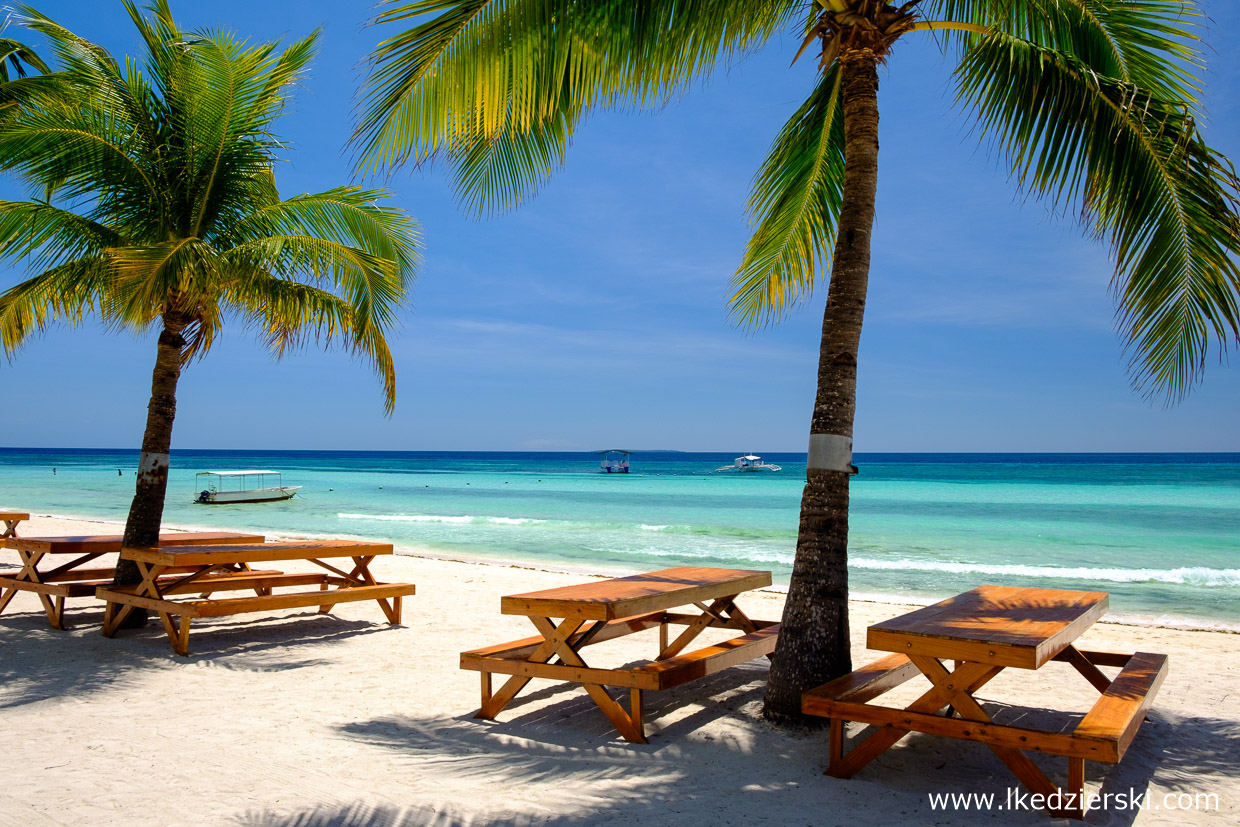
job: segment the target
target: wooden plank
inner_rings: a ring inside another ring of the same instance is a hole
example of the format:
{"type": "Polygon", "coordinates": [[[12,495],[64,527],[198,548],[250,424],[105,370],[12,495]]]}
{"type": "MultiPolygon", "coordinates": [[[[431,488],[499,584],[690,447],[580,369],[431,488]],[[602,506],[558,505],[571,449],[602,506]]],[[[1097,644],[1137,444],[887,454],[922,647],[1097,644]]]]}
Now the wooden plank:
{"type": "Polygon", "coordinates": [[[71,594],[71,584],[53,583],[49,584],[26,580],[22,580],[9,576],[0,576],[0,587],[37,593],[45,595],[76,596],[80,595],[71,594]]]}
{"type": "Polygon", "coordinates": [[[29,513],[24,512],[6,511],[0,511],[0,520],[7,521],[23,521],[31,519],[29,513]]]}
{"type": "Polygon", "coordinates": [[[1073,646],[1069,645],[1055,656],[1055,660],[1068,662],[1100,692],[1105,692],[1109,687],[1111,682],[1101,670],[1081,652],[1073,646]]]}
{"type": "MultiPolygon", "coordinates": [[[[1132,655],[1126,654],[1087,650],[1079,650],[1090,662],[1098,666],[1119,667],[1121,668],[1127,665],[1132,655]]],[[[1067,656],[1063,653],[1054,657],[1054,660],[1068,660],[1067,656]]]]}
{"type": "MultiPolygon", "coordinates": [[[[540,635],[479,648],[463,653],[476,656],[526,660],[545,640],[540,635]]],[[[604,627],[591,638],[589,645],[613,639],[660,625],[662,613],[654,613],[643,617],[621,619],[608,622],[604,627]]],[[[581,636],[581,632],[570,637],[570,645],[577,649],[581,636]]]]}
{"type": "Polygon", "coordinates": [[[1115,745],[1115,762],[1120,761],[1136,734],[1167,673],[1169,659],[1166,655],[1137,652],[1116,677],[1074,731],[1074,737],[1107,740],[1115,745]]]}
{"type": "Polygon", "coordinates": [[[819,701],[824,700],[864,703],[907,681],[920,673],[916,667],[905,655],[892,654],[853,672],[805,692],[802,696],[802,713],[829,717],[828,713],[820,711],[819,701]]]}
{"type": "MultiPolygon", "coordinates": [[[[96,590],[96,598],[121,606],[125,606],[150,609],[156,611],[192,617],[197,617],[197,603],[207,601],[191,601],[179,602],[142,596],[122,591],[115,591],[110,588],[101,587],[96,590]]],[[[105,623],[105,636],[109,636],[107,627],[105,623]]]]}
{"type": "Polygon", "coordinates": [[[195,617],[211,617],[277,609],[298,608],[364,600],[391,598],[415,594],[415,584],[401,583],[381,584],[320,591],[303,592],[212,600],[188,601],[196,606],[195,617]]]}
{"type": "Polygon", "coordinates": [[[274,571],[258,572],[247,571],[236,574],[204,577],[178,587],[160,588],[163,595],[185,593],[209,593],[217,591],[234,590],[265,589],[306,585],[317,585],[327,580],[327,575],[313,572],[303,573],[283,573],[274,571]]]}
{"type": "Polygon", "coordinates": [[[656,689],[668,689],[709,675],[773,652],[778,640],[779,626],[775,625],[743,636],[677,656],[637,667],[631,671],[636,675],[657,675],[656,689]]]}
{"type": "MultiPolygon", "coordinates": [[[[94,597],[99,587],[112,588],[111,570],[80,570],[63,575],[51,583],[21,580],[0,576],[0,585],[26,591],[65,597],[94,597]],[[96,574],[103,571],[110,576],[105,579],[76,580],[70,574],[96,574]]],[[[237,575],[225,575],[198,579],[179,591],[203,593],[215,590],[255,588],[259,586],[241,583],[240,574],[266,576],[282,575],[277,571],[258,572],[248,571],[237,575]],[[201,583],[228,584],[211,587],[199,587],[201,583]]],[[[323,575],[309,574],[305,575],[286,575],[309,583],[318,581],[323,575]]],[[[162,585],[174,582],[176,577],[161,577],[158,582],[162,585]]],[[[117,587],[118,591],[132,591],[126,587],[117,587]]],[[[294,581],[282,585],[298,585],[294,581]]]]}
{"type": "MultiPolygon", "coordinates": [[[[333,590],[210,600],[172,600],[151,598],[109,588],[99,588],[95,595],[100,599],[124,605],[129,605],[189,617],[214,617],[258,611],[301,607],[395,597],[415,594],[415,584],[392,583],[333,590]]],[[[192,584],[188,591],[196,591],[192,584]]]]}
{"type": "MultiPolygon", "coordinates": [[[[871,734],[838,761],[831,764],[827,772],[834,777],[849,778],[905,736],[908,730],[895,727],[888,727],[871,734]]],[[[931,687],[903,711],[919,713],[934,713],[951,703],[954,691],[938,685],[931,687]]],[[[1002,671],[1003,667],[968,662],[955,672],[957,679],[968,685],[968,691],[975,691],[1002,671]]],[[[855,704],[862,708],[880,708],[855,704]]]]}
{"type": "Polygon", "coordinates": [[[867,632],[867,648],[882,651],[898,652],[908,655],[919,654],[944,659],[984,663],[1000,666],[1032,669],[1037,653],[1032,649],[1023,649],[995,644],[983,644],[973,641],[962,641],[913,636],[903,633],[870,628],[867,632]]]}
{"type": "Polygon", "coordinates": [[[470,652],[463,652],[460,656],[460,669],[495,673],[532,678],[541,678],[585,684],[590,683],[609,686],[655,690],[660,688],[658,675],[636,670],[594,668],[586,666],[576,666],[560,663],[555,664],[481,656],[470,652]]]}
{"type": "MultiPolygon", "coordinates": [[[[118,553],[121,549],[122,535],[78,535],[74,536],[16,537],[6,540],[6,546],[15,549],[53,554],[97,554],[118,553]]],[[[210,545],[241,543],[263,543],[265,536],[249,533],[221,532],[166,532],[159,535],[159,546],[210,545]]]]}
{"type": "Polygon", "coordinates": [[[887,651],[912,652],[940,657],[1035,669],[1060,652],[1107,610],[1107,593],[994,586],[981,586],[946,601],[870,626],[867,638],[868,647],[887,651]]]}
{"type": "Polygon", "coordinates": [[[900,730],[917,732],[1069,757],[1074,756],[1112,764],[1117,760],[1114,742],[1099,738],[1080,736],[1074,733],[1050,733],[1034,729],[988,723],[907,710],[873,704],[818,698],[815,702],[815,715],[900,730]]]}
{"type": "Polygon", "coordinates": [[[763,571],[688,567],[678,567],[633,576],[596,581],[577,585],[502,597],[501,613],[549,617],[609,620],[645,614],[769,586],[772,582],[770,572],[763,571]]]}
{"type": "Polygon", "coordinates": [[[239,563],[272,562],[323,557],[345,557],[393,554],[393,544],[340,540],[322,540],[278,543],[233,544],[214,546],[161,547],[152,549],[124,549],[121,555],[128,559],[159,565],[209,565],[239,563]]]}

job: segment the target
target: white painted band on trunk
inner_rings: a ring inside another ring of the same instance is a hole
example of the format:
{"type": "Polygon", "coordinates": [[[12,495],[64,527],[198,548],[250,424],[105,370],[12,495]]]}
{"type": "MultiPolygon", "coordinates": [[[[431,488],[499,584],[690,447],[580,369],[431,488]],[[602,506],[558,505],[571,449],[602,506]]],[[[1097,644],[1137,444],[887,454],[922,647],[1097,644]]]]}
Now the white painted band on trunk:
{"type": "Polygon", "coordinates": [[[852,473],[852,437],[832,434],[810,434],[807,469],[836,471],[848,473],[852,473]]]}
{"type": "Polygon", "coordinates": [[[153,453],[143,452],[140,457],[139,474],[144,474],[153,472],[160,468],[167,469],[169,466],[169,454],[165,453],[153,453]]]}

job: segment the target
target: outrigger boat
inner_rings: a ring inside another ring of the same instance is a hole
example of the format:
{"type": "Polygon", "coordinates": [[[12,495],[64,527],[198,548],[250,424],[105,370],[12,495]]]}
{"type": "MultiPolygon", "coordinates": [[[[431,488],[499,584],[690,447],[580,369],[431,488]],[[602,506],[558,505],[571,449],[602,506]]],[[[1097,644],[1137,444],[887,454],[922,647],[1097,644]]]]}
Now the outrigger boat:
{"type": "Polygon", "coordinates": [[[195,489],[199,491],[194,501],[201,504],[227,504],[260,502],[291,499],[302,486],[283,486],[281,472],[268,470],[242,470],[238,471],[218,471],[197,473],[195,479],[195,489]],[[265,484],[272,476],[276,485],[270,486],[265,484]],[[235,481],[235,487],[231,485],[235,481]]]}
{"type": "Polygon", "coordinates": [[[766,471],[778,471],[782,470],[780,465],[764,462],[760,457],[753,455],[745,455],[735,459],[733,464],[722,466],[716,469],[716,472],[731,471],[749,472],[766,471]]]}
{"type": "Polygon", "coordinates": [[[612,449],[595,452],[603,457],[599,466],[604,473],[629,473],[629,458],[631,452],[620,449],[612,449]]]}

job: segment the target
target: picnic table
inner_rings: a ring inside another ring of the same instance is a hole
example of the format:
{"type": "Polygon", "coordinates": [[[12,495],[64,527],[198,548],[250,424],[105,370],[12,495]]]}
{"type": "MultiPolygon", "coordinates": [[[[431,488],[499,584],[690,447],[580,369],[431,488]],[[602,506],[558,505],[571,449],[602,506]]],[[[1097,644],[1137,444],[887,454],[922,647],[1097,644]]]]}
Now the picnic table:
{"type": "Polygon", "coordinates": [[[17,536],[16,533],[17,526],[23,521],[29,520],[30,516],[29,513],[23,512],[0,511],[0,521],[5,522],[5,529],[0,539],[5,539],[17,536]]]}
{"type": "Polygon", "coordinates": [[[370,599],[377,600],[391,624],[400,624],[402,596],[416,593],[413,583],[378,583],[368,568],[376,556],[394,553],[393,545],[340,539],[222,546],[198,545],[121,550],[121,557],[137,563],[143,582],[129,587],[100,586],[95,594],[106,602],[103,635],[112,638],[131,611],[139,607],[157,612],[175,653],[187,657],[190,626],[194,618],[225,616],[258,611],[316,606],[325,614],[339,603],[370,599]],[[245,570],[216,574],[221,567],[296,560],[311,562],[323,571],[286,573],[245,570]],[[257,589],[258,595],[217,599],[204,596],[179,600],[180,595],[228,589],[257,589]],[[325,562],[325,558],[350,557],[353,566],[347,570],[325,562]],[[314,586],[318,589],[274,594],[274,588],[314,586]],[[171,572],[181,576],[166,577],[171,572]]]}
{"type": "Polygon", "coordinates": [[[674,687],[772,652],[777,641],[779,623],[750,619],[734,602],[740,593],[771,585],[771,572],[690,567],[678,567],[637,575],[502,597],[501,613],[528,616],[541,635],[461,653],[460,668],[481,671],[482,705],[474,717],[493,720],[533,677],[581,684],[622,736],[630,742],[647,743],[644,730],[643,692],[674,687]],[[656,627],[659,631],[659,647],[654,661],[624,669],[591,668],[580,653],[584,647],[656,627]],[[703,630],[710,627],[734,629],[744,633],[725,642],[689,652],[684,651],[703,630]],[[629,711],[611,697],[607,686],[630,689],[629,711]],[[511,675],[498,692],[492,693],[491,673],[511,675]],[[669,626],[685,626],[676,638],[669,641],[669,626]],[[669,610],[692,605],[699,613],[680,613],[669,610]]]}
{"type": "Polygon", "coordinates": [[[897,653],[803,694],[803,712],[830,718],[829,776],[849,778],[912,731],[985,743],[1032,793],[1039,795],[1052,814],[1084,819],[1084,760],[1118,763],[1134,738],[1167,672],[1167,655],[1140,652],[1130,655],[1076,649],[1072,642],[1108,610],[1107,593],[984,585],[939,603],[868,627],[867,647],[897,653]],[[1101,693],[1099,699],[1070,733],[995,724],[974,695],[1007,667],[1036,671],[1052,661],[1068,663],[1101,693]],[[869,702],[919,674],[930,680],[931,688],[902,710],[869,702]],[[1029,750],[1068,757],[1068,788],[1058,788],[1024,752],[1029,750]],[[844,753],[844,723],[855,720],[878,727],[844,753]],[[1118,675],[1109,679],[1098,667],[1120,667],[1118,675]],[[953,661],[951,670],[942,661],[953,661]]]}
{"type": "MultiPolygon", "coordinates": [[[[114,567],[85,568],[87,564],[104,555],[118,553],[122,544],[122,535],[91,535],[40,537],[21,537],[6,535],[4,546],[17,551],[22,566],[16,573],[0,575],[0,614],[7,607],[18,591],[30,591],[38,594],[53,629],[64,630],[64,603],[68,597],[93,597],[98,586],[109,584],[114,576],[114,567]],[[55,557],[70,556],[76,557],[49,570],[40,568],[40,564],[55,557]]],[[[265,538],[261,535],[227,532],[171,532],[159,534],[160,546],[192,544],[261,543],[265,538]]]]}

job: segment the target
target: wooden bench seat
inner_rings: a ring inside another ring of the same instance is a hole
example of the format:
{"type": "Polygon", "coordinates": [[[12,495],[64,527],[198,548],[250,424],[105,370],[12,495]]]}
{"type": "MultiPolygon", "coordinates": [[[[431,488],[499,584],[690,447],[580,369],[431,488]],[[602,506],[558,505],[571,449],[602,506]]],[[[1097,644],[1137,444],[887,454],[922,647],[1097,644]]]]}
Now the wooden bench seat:
{"type": "MultiPolygon", "coordinates": [[[[362,600],[395,599],[416,593],[414,584],[402,583],[389,583],[337,589],[262,595],[238,598],[182,600],[163,600],[136,595],[133,588],[120,589],[102,588],[97,590],[98,598],[112,602],[140,607],[190,618],[211,617],[278,609],[318,606],[329,609],[336,604],[362,600]]],[[[312,582],[325,584],[327,577],[320,575],[306,575],[312,582]]],[[[186,592],[201,592],[198,582],[186,586],[186,592]]],[[[396,602],[397,618],[393,623],[399,623],[399,602],[396,602]]],[[[285,575],[300,579],[301,575],[285,575]]]]}
{"type": "Polygon", "coordinates": [[[777,645],[780,624],[774,623],[757,631],[687,653],[638,667],[631,671],[636,675],[654,677],[654,688],[662,690],[678,686],[762,656],[771,654],[777,645]]]}
{"type": "Polygon", "coordinates": [[[802,713],[830,718],[836,710],[835,702],[865,703],[921,673],[906,655],[892,654],[855,671],[806,692],[802,696],[802,713]]]}
{"type": "Polygon", "coordinates": [[[1108,742],[1114,746],[1113,755],[1099,760],[1118,764],[1135,736],[1167,673],[1169,658],[1165,655],[1138,652],[1131,656],[1108,688],[1073,732],[1074,737],[1108,742]]]}
{"type": "MultiPolygon", "coordinates": [[[[113,574],[111,569],[72,570],[41,583],[18,581],[11,577],[0,576],[0,588],[13,586],[25,590],[60,597],[94,597],[98,589],[111,587],[113,574]]],[[[232,575],[223,575],[197,579],[183,590],[201,593],[210,593],[218,590],[260,588],[264,586],[249,584],[232,575]]],[[[279,570],[248,571],[243,574],[263,577],[284,576],[279,570]]],[[[173,584],[179,578],[173,574],[159,578],[161,586],[173,584]]]]}
{"type": "MultiPolygon", "coordinates": [[[[562,671],[571,671],[574,680],[596,682],[601,685],[647,690],[665,690],[773,652],[778,639],[779,623],[771,623],[758,631],[671,658],[627,669],[613,669],[563,666],[528,662],[527,657],[543,639],[530,638],[460,653],[460,665],[462,669],[530,677],[559,677],[562,671]]],[[[611,621],[597,634],[590,638],[587,645],[659,625],[663,613],[654,613],[649,615],[611,621]]]]}

